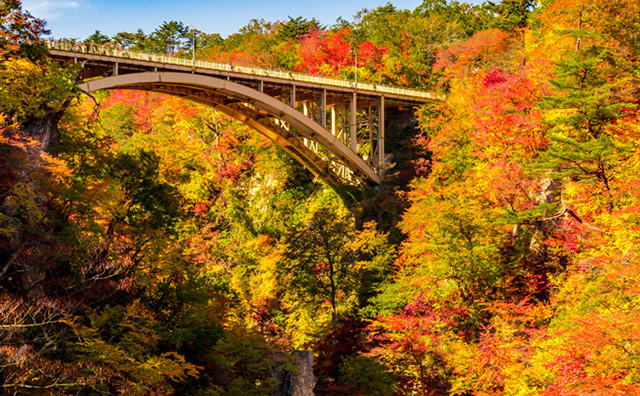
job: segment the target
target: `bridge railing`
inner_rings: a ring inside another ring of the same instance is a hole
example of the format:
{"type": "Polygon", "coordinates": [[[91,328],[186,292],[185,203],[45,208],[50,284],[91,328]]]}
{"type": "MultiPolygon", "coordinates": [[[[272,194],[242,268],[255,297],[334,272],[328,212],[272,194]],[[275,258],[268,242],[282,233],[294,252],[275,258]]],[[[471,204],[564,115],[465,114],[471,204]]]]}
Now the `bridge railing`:
{"type": "Polygon", "coordinates": [[[100,55],[184,66],[193,66],[197,68],[220,71],[235,72],[252,75],[284,79],[294,81],[307,82],[374,92],[400,95],[409,97],[436,100],[441,100],[442,96],[429,92],[412,89],[365,83],[357,83],[353,81],[309,75],[301,73],[276,70],[255,67],[235,66],[230,63],[213,62],[209,61],[195,60],[195,65],[192,59],[171,56],[163,54],[155,54],[128,50],[111,45],[101,45],[90,43],[74,42],[67,40],[56,40],[50,39],[45,41],[49,49],[72,52],[100,55]]]}

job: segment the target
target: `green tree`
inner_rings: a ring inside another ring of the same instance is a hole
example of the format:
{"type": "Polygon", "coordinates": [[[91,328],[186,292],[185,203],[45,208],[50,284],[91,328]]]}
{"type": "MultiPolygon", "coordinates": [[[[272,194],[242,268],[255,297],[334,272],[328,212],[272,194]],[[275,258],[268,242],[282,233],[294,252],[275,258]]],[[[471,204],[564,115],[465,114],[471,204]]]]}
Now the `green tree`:
{"type": "Polygon", "coordinates": [[[281,25],[276,36],[277,39],[284,41],[296,41],[304,35],[315,29],[322,29],[319,21],[314,18],[308,20],[299,16],[295,18],[289,16],[289,20],[281,25]]]}
{"type": "Polygon", "coordinates": [[[172,21],[166,22],[166,21],[149,35],[147,42],[148,49],[157,53],[164,53],[172,55],[176,54],[182,47],[183,41],[187,39],[188,28],[181,22],[176,21],[172,21]]]}
{"type": "MultiPolygon", "coordinates": [[[[602,192],[607,196],[611,195],[612,168],[616,162],[629,154],[629,149],[617,142],[609,129],[617,120],[626,116],[626,112],[636,108],[633,98],[627,95],[633,80],[624,77],[626,73],[619,73],[624,69],[625,59],[610,49],[597,45],[592,45],[587,48],[569,52],[565,58],[556,64],[555,75],[551,82],[554,92],[539,105],[550,113],[548,124],[550,130],[548,134],[550,140],[549,147],[542,155],[539,162],[535,165],[538,169],[560,178],[569,177],[575,180],[587,179],[599,184],[602,192]],[[618,70],[618,78],[612,80],[613,70],[618,70]]],[[[581,32],[574,32],[575,36],[581,32]]]]}
{"type": "Polygon", "coordinates": [[[453,23],[469,37],[477,32],[488,28],[489,24],[492,19],[491,11],[484,5],[474,5],[464,2],[441,0],[424,0],[421,5],[414,10],[413,14],[418,15],[424,18],[436,16],[450,23],[453,23]]]}
{"type": "Polygon", "coordinates": [[[90,43],[101,44],[105,44],[110,42],[111,41],[109,37],[103,34],[98,30],[95,30],[95,31],[92,35],[88,36],[85,40],[85,42],[90,43]]]}
{"type": "Polygon", "coordinates": [[[125,32],[120,32],[113,36],[112,40],[116,43],[123,48],[128,48],[143,49],[146,38],[147,38],[142,29],[138,29],[135,33],[125,32]]]}
{"type": "Polygon", "coordinates": [[[513,32],[520,31],[528,26],[529,21],[536,4],[536,0],[503,0],[499,3],[495,3],[489,0],[486,5],[488,10],[495,14],[495,17],[491,23],[491,26],[506,32],[513,32]]]}
{"type": "Polygon", "coordinates": [[[311,209],[303,222],[292,227],[285,237],[285,263],[282,275],[286,282],[302,300],[310,304],[312,310],[316,310],[327,301],[331,311],[331,324],[334,329],[341,313],[353,312],[360,306],[359,297],[371,292],[364,281],[366,275],[380,276],[388,271],[393,255],[393,249],[387,244],[387,235],[376,232],[373,223],[368,223],[362,231],[355,230],[353,217],[343,208],[337,207],[335,202],[328,202],[311,209]]]}
{"type": "Polygon", "coordinates": [[[399,10],[389,2],[385,5],[372,9],[363,9],[355,15],[354,30],[354,42],[358,43],[369,40],[378,45],[390,44],[392,43],[397,45],[402,40],[402,35],[405,30],[404,24],[400,21],[406,21],[410,13],[406,10],[399,10]]]}

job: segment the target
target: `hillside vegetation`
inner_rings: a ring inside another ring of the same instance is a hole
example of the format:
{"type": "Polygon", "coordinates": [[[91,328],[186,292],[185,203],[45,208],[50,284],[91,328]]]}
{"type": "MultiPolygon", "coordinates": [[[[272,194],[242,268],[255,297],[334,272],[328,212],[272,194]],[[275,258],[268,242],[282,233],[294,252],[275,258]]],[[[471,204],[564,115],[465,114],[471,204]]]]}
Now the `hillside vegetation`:
{"type": "Polygon", "coordinates": [[[546,395],[640,395],[640,2],[629,0],[508,0],[476,6],[442,0],[426,0],[414,10],[399,10],[389,3],[328,27],[301,17],[272,22],[254,20],[230,37],[189,30],[180,22],[169,21],[150,34],[122,32],[110,38],[97,31],[87,41],[190,58],[192,33],[197,35],[197,58],[353,79],[356,51],[359,80],[440,91],[447,100],[418,108],[416,127],[394,132],[389,146],[395,162],[385,187],[361,190],[350,205],[281,150],[244,125],[206,107],[174,97],[131,91],[98,92],[90,96],[77,91],[78,68],[59,65],[46,58],[44,22],[23,11],[19,0],[1,0],[0,11],[0,395],[271,395],[279,371],[292,370],[291,350],[313,350],[317,395],[546,395]]]}

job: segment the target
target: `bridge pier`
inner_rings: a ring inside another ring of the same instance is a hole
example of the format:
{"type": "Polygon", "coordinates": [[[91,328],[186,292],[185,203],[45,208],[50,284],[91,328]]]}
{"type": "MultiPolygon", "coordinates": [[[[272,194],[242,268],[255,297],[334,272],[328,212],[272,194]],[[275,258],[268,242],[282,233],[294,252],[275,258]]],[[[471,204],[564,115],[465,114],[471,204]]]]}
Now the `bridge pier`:
{"type": "Polygon", "coordinates": [[[339,138],[337,130],[337,119],[336,114],[335,105],[331,105],[330,108],[330,117],[331,131],[332,135],[337,137],[339,138]]]}
{"type": "Polygon", "coordinates": [[[378,99],[378,125],[377,136],[378,158],[378,166],[377,171],[380,176],[383,177],[384,172],[386,164],[385,161],[385,99],[382,94],[378,99]]]}
{"type": "Polygon", "coordinates": [[[355,91],[354,91],[351,98],[350,103],[350,113],[349,111],[350,119],[350,147],[352,151],[356,152],[357,146],[356,147],[357,139],[357,122],[356,118],[357,112],[357,95],[355,91]]]}
{"type": "Polygon", "coordinates": [[[291,107],[296,108],[296,87],[295,85],[291,85],[289,103],[291,107]]]}

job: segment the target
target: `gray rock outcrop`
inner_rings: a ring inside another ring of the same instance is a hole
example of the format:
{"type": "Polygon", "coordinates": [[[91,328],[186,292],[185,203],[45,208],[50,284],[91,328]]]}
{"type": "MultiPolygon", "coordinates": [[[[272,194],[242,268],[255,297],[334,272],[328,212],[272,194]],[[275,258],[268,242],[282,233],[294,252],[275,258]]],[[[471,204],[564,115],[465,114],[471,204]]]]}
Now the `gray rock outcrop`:
{"type": "Polygon", "coordinates": [[[272,396],[314,396],[313,390],[316,383],[316,378],[313,373],[313,353],[310,351],[293,351],[290,356],[277,363],[275,369],[274,376],[277,380],[277,384],[272,393],[272,396]]]}

